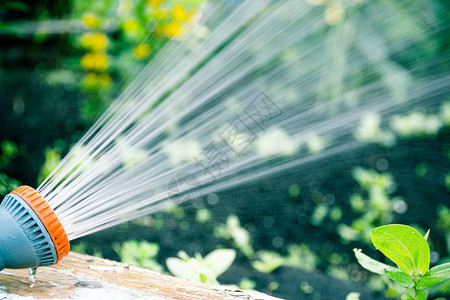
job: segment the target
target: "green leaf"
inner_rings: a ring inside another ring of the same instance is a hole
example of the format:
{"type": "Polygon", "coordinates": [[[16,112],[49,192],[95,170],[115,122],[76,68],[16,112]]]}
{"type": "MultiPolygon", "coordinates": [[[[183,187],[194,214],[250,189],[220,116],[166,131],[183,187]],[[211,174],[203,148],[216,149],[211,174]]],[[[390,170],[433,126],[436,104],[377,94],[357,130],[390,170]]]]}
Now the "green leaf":
{"type": "Polygon", "coordinates": [[[236,255],[236,251],[233,249],[218,249],[209,253],[204,259],[206,265],[210,267],[215,276],[217,277],[223,273],[231,266],[235,259],[236,255]]]}
{"type": "Polygon", "coordinates": [[[202,283],[206,283],[207,281],[207,276],[205,274],[201,273],[199,274],[200,276],[200,280],[202,283]]]}
{"type": "Polygon", "coordinates": [[[387,265],[375,260],[363,253],[361,249],[355,249],[357,248],[353,249],[353,250],[358,261],[360,265],[364,267],[366,269],[377,274],[384,275],[388,270],[391,271],[400,271],[400,270],[391,266],[387,265]]]}
{"type": "Polygon", "coordinates": [[[167,267],[172,274],[177,277],[186,279],[189,278],[188,273],[186,266],[186,262],[180,259],[171,257],[166,260],[166,263],[167,267]]]}
{"type": "Polygon", "coordinates": [[[424,236],[424,239],[427,240],[428,240],[429,235],[430,231],[430,229],[428,229],[428,230],[424,236]]]}
{"type": "Polygon", "coordinates": [[[414,283],[412,279],[405,273],[399,270],[395,272],[387,271],[384,275],[386,276],[392,280],[396,282],[400,285],[407,288],[412,288],[414,285],[414,283]]]}
{"type": "Polygon", "coordinates": [[[416,300],[426,300],[426,292],[422,290],[416,290],[416,300]]]}
{"type": "Polygon", "coordinates": [[[417,300],[411,295],[407,294],[403,294],[401,297],[401,300],[417,300]]]}
{"type": "Polygon", "coordinates": [[[253,262],[252,265],[257,271],[264,273],[272,273],[272,272],[283,264],[283,259],[278,253],[266,251],[260,251],[258,255],[259,256],[259,260],[253,262]]]}
{"type": "Polygon", "coordinates": [[[432,268],[423,276],[417,285],[417,288],[422,289],[430,288],[431,287],[447,280],[450,278],[450,263],[446,263],[439,265],[432,268]]]}
{"type": "Polygon", "coordinates": [[[411,227],[404,225],[395,224],[391,225],[386,225],[371,230],[371,239],[376,248],[393,261],[397,265],[400,270],[411,276],[424,275],[428,270],[430,259],[430,251],[429,246],[425,239],[418,231],[411,227]]]}
{"type": "Polygon", "coordinates": [[[402,272],[397,268],[387,265],[373,259],[361,252],[361,249],[353,249],[353,250],[358,261],[361,266],[370,271],[382,275],[384,275],[393,280],[397,282],[404,287],[408,288],[412,288],[414,285],[414,283],[408,275],[402,272]]]}
{"type": "Polygon", "coordinates": [[[351,292],[346,296],[345,300],[360,300],[360,293],[356,292],[351,292]]]}

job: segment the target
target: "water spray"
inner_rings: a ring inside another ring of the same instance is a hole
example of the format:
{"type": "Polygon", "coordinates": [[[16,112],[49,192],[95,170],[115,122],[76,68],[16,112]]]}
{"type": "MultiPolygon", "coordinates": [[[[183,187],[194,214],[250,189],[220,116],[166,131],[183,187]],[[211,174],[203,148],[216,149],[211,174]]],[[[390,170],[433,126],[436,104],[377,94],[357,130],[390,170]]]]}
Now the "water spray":
{"type": "Polygon", "coordinates": [[[56,214],[41,194],[31,187],[27,186],[21,186],[5,196],[0,205],[0,271],[5,268],[19,269],[22,268],[36,268],[42,266],[47,266],[55,264],[68,254],[70,247],[69,241],[65,231],[56,214]]]}
{"type": "Polygon", "coordinates": [[[346,17],[341,26],[330,26],[316,6],[306,1],[244,0],[235,5],[211,5],[197,22],[205,27],[205,36],[199,37],[198,30],[187,31],[183,39],[169,41],[133,80],[36,190],[29,187],[21,187],[5,197],[0,207],[0,269],[34,267],[54,264],[69,252],[69,241],[183,203],[194,189],[196,198],[301,167],[311,171],[311,164],[363,147],[368,143],[390,144],[378,138],[388,132],[392,142],[395,138],[390,120],[395,116],[420,110],[439,109],[449,93],[447,71],[429,76],[423,73],[436,64],[449,61],[447,51],[434,60],[426,59],[419,65],[408,53],[435,35],[438,27],[446,28],[447,23],[440,24],[441,17],[435,18],[420,6],[415,9],[422,34],[398,21],[398,16],[386,14],[387,8],[375,1],[366,3],[346,17]],[[406,43],[399,43],[395,34],[400,31],[408,33],[406,43]],[[393,33],[386,32],[388,28],[397,28],[393,33]]]}

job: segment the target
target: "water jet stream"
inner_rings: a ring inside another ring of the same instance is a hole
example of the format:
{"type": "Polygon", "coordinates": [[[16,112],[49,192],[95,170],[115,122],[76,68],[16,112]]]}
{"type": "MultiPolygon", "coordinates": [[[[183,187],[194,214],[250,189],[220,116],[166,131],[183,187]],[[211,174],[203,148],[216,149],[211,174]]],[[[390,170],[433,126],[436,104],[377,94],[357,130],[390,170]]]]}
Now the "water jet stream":
{"type": "Polygon", "coordinates": [[[383,4],[370,2],[354,8],[341,23],[334,26],[327,24],[320,9],[305,1],[292,0],[274,1],[259,1],[247,0],[234,5],[207,4],[199,18],[186,25],[187,35],[183,40],[171,40],[128,86],[41,185],[38,190],[52,206],[71,240],[189,200],[193,190],[198,197],[296,168],[308,168],[315,162],[330,159],[336,154],[357,150],[366,144],[354,133],[367,115],[380,116],[379,130],[389,130],[391,116],[417,110],[436,111],[449,93],[449,73],[424,75],[424,70],[440,63],[448,63],[448,52],[439,53],[436,60],[410,61],[401,64],[394,57],[406,58],[410,48],[435,35],[449,25],[437,23],[437,13],[417,9],[410,13],[423,15],[422,22],[416,25],[420,33],[407,43],[397,43],[395,35],[389,33],[389,27],[397,26],[397,33],[412,33],[409,24],[397,24],[397,16],[385,12],[383,4]],[[196,26],[206,26],[210,33],[204,38],[196,37],[196,26]],[[182,178],[187,180],[175,187],[170,183],[182,178]]]}

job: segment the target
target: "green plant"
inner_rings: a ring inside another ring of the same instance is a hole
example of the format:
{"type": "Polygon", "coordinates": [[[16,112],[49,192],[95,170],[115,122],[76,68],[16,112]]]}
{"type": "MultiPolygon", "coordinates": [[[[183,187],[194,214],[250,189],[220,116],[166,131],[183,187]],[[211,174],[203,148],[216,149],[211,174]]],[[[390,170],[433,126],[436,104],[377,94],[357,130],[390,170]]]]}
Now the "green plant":
{"type": "Polygon", "coordinates": [[[21,185],[22,184],[18,181],[10,177],[3,173],[0,173],[0,196],[4,196],[8,193],[21,185]]]}
{"type": "MultiPolygon", "coordinates": [[[[10,163],[10,161],[20,154],[19,147],[12,141],[5,140],[0,143],[0,171],[10,163]]],[[[8,176],[7,174],[0,172],[0,197],[5,195],[19,186],[20,186],[20,182],[8,176]]]]}
{"type": "Polygon", "coordinates": [[[239,284],[239,288],[245,290],[252,290],[256,288],[257,286],[257,285],[256,281],[252,280],[248,278],[242,278],[239,284]]]}
{"type": "Polygon", "coordinates": [[[406,289],[405,293],[402,296],[402,300],[417,299],[426,299],[428,289],[450,278],[450,263],[445,263],[429,269],[430,259],[430,249],[427,240],[429,231],[423,236],[415,229],[406,225],[395,224],[378,227],[370,232],[373,245],[396,264],[397,268],[379,262],[362,253],[361,249],[354,249],[355,256],[360,264],[366,269],[375,273],[386,276],[406,289]]]}
{"type": "Polygon", "coordinates": [[[258,271],[264,273],[271,273],[278,268],[283,265],[284,260],[283,259],[280,254],[276,253],[277,252],[265,251],[260,251],[259,250],[258,255],[259,260],[255,260],[252,264],[253,267],[258,271]]]}
{"type": "Polygon", "coordinates": [[[3,167],[7,165],[11,160],[17,156],[19,152],[19,148],[18,147],[14,142],[6,140],[5,140],[1,142],[0,147],[1,152],[0,159],[0,167],[3,167]]]}
{"type": "Polygon", "coordinates": [[[386,147],[394,146],[395,142],[395,137],[391,131],[382,129],[382,120],[380,115],[376,113],[368,113],[361,118],[360,123],[357,129],[353,133],[355,139],[361,142],[370,143],[376,143],[386,147]]]}
{"type": "Polygon", "coordinates": [[[40,183],[45,180],[45,179],[57,166],[60,163],[61,159],[61,149],[57,148],[47,148],[45,152],[45,160],[43,166],[42,166],[38,176],[38,182],[40,183]]]}
{"type": "Polygon", "coordinates": [[[282,266],[287,266],[296,268],[311,272],[315,270],[318,263],[319,259],[309,248],[306,244],[297,245],[295,244],[291,244],[287,246],[288,251],[288,255],[282,256],[276,252],[268,251],[258,251],[257,255],[258,259],[252,262],[252,266],[258,271],[264,273],[271,273],[278,268],[282,266]]]}
{"type": "Polygon", "coordinates": [[[196,221],[199,223],[203,224],[207,222],[211,219],[211,212],[206,208],[200,208],[202,209],[198,209],[196,213],[196,221]]]}
{"type": "Polygon", "coordinates": [[[346,296],[345,300],[359,300],[360,298],[360,293],[355,292],[351,292],[346,296]]]}
{"type": "Polygon", "coordinates": [[[437,207],[437,217],[438,215],[437,224],[438,229],[440,229],[446,241],[447,247],[447,249],[450,249],[450,208],[443,204],[437,207]]]}
{"type": "Polygon", "coordinates": [[[78,242],[78,243],[71,245],[71,247],[70,251],[79,253],[83,254],[92,255],[98,257],[103,258],[102,252],[100,248],[96,247],[90,248],[87,243],[83,242],[78,242]]]}
{"type": "Polygon", "coordinates": [[[404,138],[424,137],[437,135],[437,134],[443,125],[441,120],[440,120],[439,116],[431,114],[430,115],[420,112],[413,112],[408,115],[398,115],[393,117],[391,121],[391,126],[396,133],[400,136],[404,138]]]}
{"type": "Polygon", "coordinates": [[[195,257],[189,257],[183,250],[178,253],[179,258],[171,257],[166,260],[167,269],[175,276],[197,282],[200,282],[212,285],[218,285],[217,277],[224,273],[231,266],[235,259],[236,255],[236,251],[233,249],[216,249],[203,257],[198,253],[196,253],[195,257]]]}
{"type": "Polygon", "coordinates": [[[313,272],[320,261],[313,251],[311,251],[307,244],[302,244],[298,245],[294,244],[287,245],[288,255],[284,256],[283,265],[286,266],[298,268],[309,272],[313,272]]]}
{"type": "Polygon", "coordinates": [[[298,184],[294,184],[289,187],[288,192],[290,197],[295,198],[299,196],[301,191],[301,189],[299,185],[298,184]]]}
{"type": "Polygon", "coordinates": [[[137,266],[147,268],[159,272],[163,272],[163,267],[155,260],[159,252],[159,245],[155,243],[150,243],[146,241],[139,241],[132,240],[126,242],[121,245],[115,245],[114,249],[119,255],[123,263],[130,264],[137,266]]]}
{"type": "Polygon", "coordinates": [[[231,215],[227,217],[226,225],[221,224],[214,229],[214,235],[219,238],[223,238],[225,239],[232,240],[237,248],[248,258],[252,258],[255,254],[252,246],[249,232],[244,228],[240,225],[240,221],[236,215],[231,215]]]}
{"type": "Polygon", "coordinates": [[[384,224],[392,222],[395,210],[395,203],[399,203],[407,207],[405,201],[400,197],[393,197],[392,194],[396,191],[397,187],[392,174],[388,172],[380,173],[372,169],[366,169],[359,167],[353,168],[353,177],[358,183],[361,189],[361,194],[353,194],[350,199],[350,204],[354,213],[358,216],[353,219],[351,225],[343,224],[339,224],[337,228],[338,233],[344,242],[359,240],[368,243],[370,242],[369,229],[384,224]]]}

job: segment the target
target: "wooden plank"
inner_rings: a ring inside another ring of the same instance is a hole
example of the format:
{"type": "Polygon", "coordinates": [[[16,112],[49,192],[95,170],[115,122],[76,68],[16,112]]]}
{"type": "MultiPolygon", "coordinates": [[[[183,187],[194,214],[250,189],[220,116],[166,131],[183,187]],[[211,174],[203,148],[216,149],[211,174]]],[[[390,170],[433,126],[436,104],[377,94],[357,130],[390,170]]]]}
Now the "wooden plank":
{"type": "Polygon", "coordinates": [[[30,297],[34,299],[94,299],[98,300],[105,299],[179,299],[187,300],[212,299],[237,300],[248,299],[275,300],[276,298],[260,293],[227,288],[222,286],[214,287],[181,279],[140,268],[108,260],[72,252],[58,264],[50,267],[38,268],[36,276],[29,277],[28,270],[18,270],[6,269],[0,272],[0,297],[19,299],[23,297],[30,297]]]}

